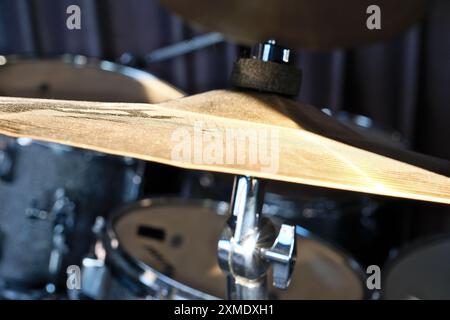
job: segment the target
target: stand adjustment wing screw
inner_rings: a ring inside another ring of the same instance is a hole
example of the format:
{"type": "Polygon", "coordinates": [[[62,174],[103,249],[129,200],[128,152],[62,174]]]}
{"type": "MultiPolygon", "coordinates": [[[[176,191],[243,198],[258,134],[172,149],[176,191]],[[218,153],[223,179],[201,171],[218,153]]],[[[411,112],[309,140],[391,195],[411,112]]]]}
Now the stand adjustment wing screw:
{"type": "Polygon", "coordinates": [[[288,289],[295,264],[297,251],[295,226],[284,224],[282,224],[280,231],[272,247],[270,248],[265,248],[261,249],[261,253],[265,259],[271,263],[273,268],[273,285],[278,288],[283,290],[288,289]]]}

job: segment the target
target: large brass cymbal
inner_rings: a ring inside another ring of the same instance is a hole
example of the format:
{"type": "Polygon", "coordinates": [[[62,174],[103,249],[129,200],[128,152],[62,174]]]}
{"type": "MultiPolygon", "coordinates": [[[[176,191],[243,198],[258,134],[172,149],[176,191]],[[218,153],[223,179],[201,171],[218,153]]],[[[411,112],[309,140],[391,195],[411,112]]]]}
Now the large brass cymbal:
{"type": "Polygon", "coordinates": [[[323,187],[450,204],[450,163],[396,148],[389,144],[384,144],[349,128],[311,106],[270,94],[242,92],[219,90],[157,104],[109,103],[64,101],[0,97],[0,133],[16,137],[25,137],[142,159],[187,168],[237,174],[323,187]],[[266,152],[277,165],[275,170],[267,170],[267,163],[249,161],[252,157],[250,144],[239,142],[244,161],[226,161],[208,160],[205,155],[210,155],[212,145],[217,142],[222,146],[229,130],[250,132],[265,132],[276,142],[263,144],[266,152]],[[192,152],[186,157],[174,157],[174,150],[180,147],[182,141],[192,152]],[[205,139],[213,135],[215,141],[205,139]]]}
{"type": "Polygon", "coordinates": [[[212,31],[218,31],[238,42],[251,45],[272,38],[284,45],[294,48],[328,49],[336,47],[344,47],[355,46],[385,39],[403,31],[416,22],[423,16],[426,6],[426,0],[351,0],[341,1],[319,0],[214,0],[160,0],[166,7],[194,24],[212,31]],[[369,5],[378,5],[381,10],[381,30],[369,30],[366,26],[366,21],[369,16],[366,12],[369,5]]]}

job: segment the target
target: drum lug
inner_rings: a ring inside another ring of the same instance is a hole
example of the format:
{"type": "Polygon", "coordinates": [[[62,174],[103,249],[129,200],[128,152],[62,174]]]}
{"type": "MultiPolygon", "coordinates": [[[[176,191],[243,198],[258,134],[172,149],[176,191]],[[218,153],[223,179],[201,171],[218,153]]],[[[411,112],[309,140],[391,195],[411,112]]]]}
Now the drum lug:
{"type": "Polygon", "coordinates": [[[67,196],[64,189],[56,189],[54,196],[54,202],[49,215],[54,222],[52,243],[54,244],[51,253],[49,263],[49,272],[53,279],[57,278],[62,266],[63,260],[69,250],[67,242],[67,233],[74,227],[75,205],[67,196]]]}
{"type": "Polygon", "coordinates": [[[105,264],[105,257],[106,253],[101,240],[102,235],[105,229],[106,222],[104,217],[98,215],[91,230],[96,239],[94,247],[91,250],[90,254],[82,259],[81,284],[82,282],[81,292],[83,296],[93,299],[104,299],[106,296],[106,290],[108,285],[111,281],[111,275],[105,264]]]}
{"type": "Polygon", "coordinates": [[[97,258],[89,257],[85,257],[82,262],[82,276],[81,281],[82,285],[81,289],[84,296],[94,299],[104,299],[106,295],[106,284],[110,282],[110,274],[107,268],[106,268],[104,260],[97,258]]]}
{"type": "Polygon", "coordinates": [[[26,209],[26,214],[29,218],[49,221],[53,223],[52,246],[48,267],[48,270],[51,277],[52,281],[56,281],[61,269],[62,264],[65,256],[69,250],[67,243],[67,235],[74,226],[75,212],[75,203],[66,195],[66,191],[62,188],[58,188],[54,193],[53,198],[53,202],[49,209],[30,208],[26,209]]]}
{"type": "Polygon", "coordinates": [[[106,223],[105,218],[101,216],[97,216],[97,217],[91,230],[96,239],[99,240],[105,228],[106,223]]]}
{"type": "Polygon", "coordinates": [[[5,149],[0,148],[0,181],[11,181],[12,179],[12,175],[14,164],[12,151],[7,148],[9,147],[3,148],[5,149]]]}
{"type": "Polygon", "coordinates": [[[53,201],[51,205],[46,209],[37,208],[36,206],[30,207],[25,210],[26,216],[31,219],[47,220],[53,222],[55,226],[58,225],[63,225],[70,230],[74,224],[74,217],[75,205],[73,201],[66,195],[66,191],[62,188],[57,188],[53,195],[53,201]]]}

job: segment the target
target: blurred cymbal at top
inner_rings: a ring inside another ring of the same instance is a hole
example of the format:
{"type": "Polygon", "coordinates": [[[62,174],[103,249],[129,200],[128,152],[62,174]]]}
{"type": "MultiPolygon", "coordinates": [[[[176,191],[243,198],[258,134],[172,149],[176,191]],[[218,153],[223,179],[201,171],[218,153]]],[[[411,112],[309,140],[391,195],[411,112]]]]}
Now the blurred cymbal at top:
{"type": "Polygon", "coordinates": [[[426,8],[426,0],[351,0],[341,1],[319,0],[214,0],[160,0],[166,7],[194,24],[209,30],[221,32],[236,42],[250,45],[273,38],[283,45],[293,48],[328,49],[339,47],[355,46],[383,40],[402,32],[415,23],[423,16],[426,8]],[[381,12],[381,29],[369,30],[366,23],[372,12],[367,14],[367,8],[371,5],[379,5],[381,12]]]}

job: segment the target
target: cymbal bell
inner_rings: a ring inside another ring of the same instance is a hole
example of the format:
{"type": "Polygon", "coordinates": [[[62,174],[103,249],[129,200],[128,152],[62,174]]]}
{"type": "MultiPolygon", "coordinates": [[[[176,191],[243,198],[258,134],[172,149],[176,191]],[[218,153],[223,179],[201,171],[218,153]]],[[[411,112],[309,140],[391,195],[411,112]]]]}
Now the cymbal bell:
{"type": "Polygon", "coordinates": [[[273,38],[283,45],[293,48],[329,49],[337,47],[349,47],[384,40],[405,30],[420,19],[424,14],[426,7],[426,0],[380,0],[376,1],[362,0],[333,1],[325,0],[267,0],[263,1],[253,0],[218,0],[214,1],[206,0],[159,0],[163,5],[188,21],[205,29],[220,32],[239,43],[251,45],[273,38]],[[381,8],[381,29],[369,30],[366,25],[368,17],[367,8],[374,4],[381,8]]]}
{"type": "Polygon", "coordinates": [[[111,103],[64,101],[0,97],[0,133],[15,137],[24,137],[63,144],[112,154],[137,158],[185,168],[252,176],[262,178],[336,189],[450,204],[450,162],[429,157],[381,143],[376,139],[353,130],[309,105],[271,94],[219,90],[158,104],[111,103]],[[254,145],[263,149],[267,161],[253,161],[254,145]],[[230,132],[233,146],[220,154],[219,149],[228,145],[226,140],[230,132]],[[233,140],[237,133],[247,134],[244,140],[233,140]],[[251,145],[252,133],[256,134],[257,144],[251,145]],[[230,149],[234,155],[230,162],[226,157],[230,149]],[[179,147],[186,148],[183,156],[179,157],[179,147]],[[217,157],[208,158],[212,154],[217,157]],[[237,161],[238,157],[244,161],[237,161]]]}

